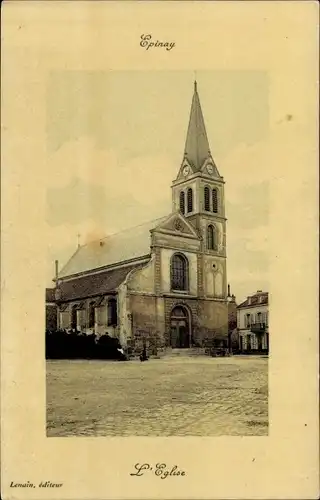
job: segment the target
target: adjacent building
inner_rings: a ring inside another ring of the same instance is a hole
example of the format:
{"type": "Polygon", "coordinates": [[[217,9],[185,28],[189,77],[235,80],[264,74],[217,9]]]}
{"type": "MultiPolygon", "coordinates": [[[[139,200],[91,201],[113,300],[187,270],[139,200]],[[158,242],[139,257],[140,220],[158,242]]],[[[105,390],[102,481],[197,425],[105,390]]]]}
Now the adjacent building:
{"type": "Polygon", "coordinates": [[[228,315],[226,261],[226,229],[224,181],[211,154],[197,87],[195,81],[186,141],[182,161],[177,170],[177,175],[172,184],[172,211],[163,217],[140,225],[79,247],[75,253],[57,275],[56,286],[56,296],[58,307],[58,327],[65,329],[77,329],[85,333],[93,332],[99,335],[107,332],[112,336],[117,336],[124,347],[134,345],[143,338],[162,347],[183,348],[205,345],[208,340],[219,345],[228,341],[228,315]]]}
{"type": "Polygon", "coordinates": [[[237,306],[237,326],[239,338],[239,348],[240,352],[268,352],[269,348],[269,323],[268,312],[269,308],[268,299],[268,292],[263,292],[262,290],[258,290],[255,294],[248,296],[246,300],[237,306]]]}
{"type": "Polygon", "coordinates": [[[239,338],[237,328],[237,306],[236,299],[235,295],[230,293],[230,285],[228,285],[228,293],[227,297],[228,309],[228,348],[230,353],[238,353],[239,349],[239,338]]]}
{"type": "Polygon", "coordinates": [[[46,288],[45,292],[46,304],[46,330],[49,331],[55,331],[57,328],[57,307],[55,297],[55,288],[46,288]]]}

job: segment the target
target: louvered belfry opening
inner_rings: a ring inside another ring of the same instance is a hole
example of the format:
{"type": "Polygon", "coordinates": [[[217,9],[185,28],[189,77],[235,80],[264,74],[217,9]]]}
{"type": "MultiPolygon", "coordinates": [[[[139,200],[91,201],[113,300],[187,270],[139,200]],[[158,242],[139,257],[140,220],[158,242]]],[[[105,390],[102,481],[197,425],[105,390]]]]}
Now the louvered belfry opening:
{"type": "Polygon", "coordinates": [[[213,212],[216,213],[218,212],[218,193],[216,188],[215,187],[212,191],[212,198],[213,212]]]}
{"type": "Polygon", "coordinates": [[[210,211],[210,192],[209,187],[205,186],[204,189],[204,207],[206,211],[210,211]]]}
{"type": "Polygon", "coordinates": [[[182,190],[180,193],[180,211],[184,216],[185,212],[185,194],[182,190]]]}
{"type": "Polygon", "coordinates": [[[187,212],[189,213],[193,211],[193,192],[192,188],[189,188],[187,191],[187,212]]]}

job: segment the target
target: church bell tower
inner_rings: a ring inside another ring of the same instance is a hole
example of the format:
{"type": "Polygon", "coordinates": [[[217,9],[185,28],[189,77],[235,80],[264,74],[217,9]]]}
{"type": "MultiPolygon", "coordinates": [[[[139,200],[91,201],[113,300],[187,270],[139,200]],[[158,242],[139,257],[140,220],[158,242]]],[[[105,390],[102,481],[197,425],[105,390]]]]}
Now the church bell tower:
{"type": "Polygon", "coordinates": [[[224,181],[219,172],[211,153],[208,140],[196,82],[195,80],[188,128],[183,159],[177,176],[172,185],[172,195],[173,211],[179,211],[197,230],[202,240],[202,251],[207,254],[219,256],[225,259],[226,255],[226,221],[225,214],[224,181]]]}

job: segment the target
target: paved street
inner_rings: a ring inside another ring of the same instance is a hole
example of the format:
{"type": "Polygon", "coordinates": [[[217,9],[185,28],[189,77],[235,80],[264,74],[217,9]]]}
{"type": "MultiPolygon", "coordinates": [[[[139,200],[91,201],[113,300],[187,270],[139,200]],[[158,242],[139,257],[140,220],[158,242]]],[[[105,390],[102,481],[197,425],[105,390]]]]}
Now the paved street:
{"type": "Polygon", "coordinates": [[[47,361],[47,436],[54,436],[173,436],[268,435],[268,360],[263,357],[235,357],[226,358],[211,358],[207,357],[154,359],[143,363],[136,361],[125,362],[101,361],[47,361]]]}

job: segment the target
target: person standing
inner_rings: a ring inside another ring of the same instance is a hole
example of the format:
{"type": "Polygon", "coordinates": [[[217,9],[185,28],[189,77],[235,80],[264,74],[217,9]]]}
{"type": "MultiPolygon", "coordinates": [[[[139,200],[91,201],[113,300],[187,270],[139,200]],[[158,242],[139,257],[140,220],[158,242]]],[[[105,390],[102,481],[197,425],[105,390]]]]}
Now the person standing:
{"type": "Polygon", "coordinates": [[[148,359],[147,354],[146,342],[144,340],[143,345],[142,353],[140,355],[140,361],[142,362],[147,360],[148,359]]]}

